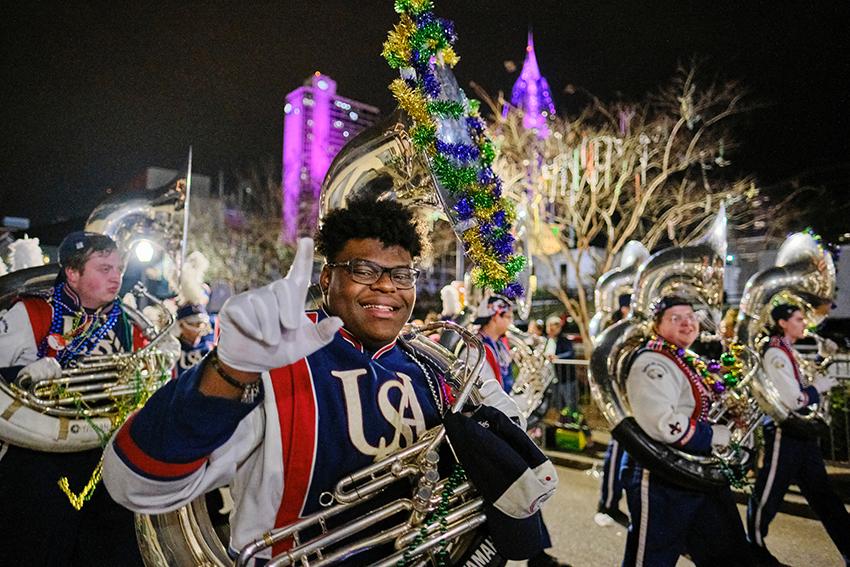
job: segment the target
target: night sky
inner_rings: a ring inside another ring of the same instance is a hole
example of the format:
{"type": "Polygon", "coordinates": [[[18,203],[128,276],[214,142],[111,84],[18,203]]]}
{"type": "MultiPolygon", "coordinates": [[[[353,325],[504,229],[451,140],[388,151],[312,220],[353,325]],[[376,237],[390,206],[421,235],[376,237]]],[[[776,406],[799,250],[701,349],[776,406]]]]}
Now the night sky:
{"type": "MultiPolygon", "coordinates": [[[[394,106],[386,86],[395,76],[379,55],[386,33],[397,20],[390,1],[324,1],[305,2],[189,2],[127,7],[118,3],[9,6],[2,8],[2,172],[0,176],[0,215],[28,216],[38,225],[88,213],[103,197],[106,187],[120,185],[149,165],[177,167],[184,161],[189,144],[194,145],[196,171],[214,176],[220,168],[228,173],[269,157],[280,161],[283,97],[317,69],[337,80],[339,94],[376,105],[386,113],[394,106]]],[[[506,70],[504,61],[522,64],[527,28],[533,27],[539,63],[552,88],[559,110],[576,111],[587,98],[563,91],[569,83],[607,100],[638,98],[670,80],[678,63],[704,57],[704,80],[715,74],[743,81],[766,107],[749,115],[740,130],[743,147],[732,159],[768,186],[797,175],[803,182],[826,185],[833,220],[850,185],[850,152],[848,147],[850,64],[846,2],[747,2],[673,2],[501,1],[481,2],[438,1],[435,12],[456,22],[460,60],[455,72],[464,88],[473,80],[492,92],[509,90],[517,75],[506,70]]]]}

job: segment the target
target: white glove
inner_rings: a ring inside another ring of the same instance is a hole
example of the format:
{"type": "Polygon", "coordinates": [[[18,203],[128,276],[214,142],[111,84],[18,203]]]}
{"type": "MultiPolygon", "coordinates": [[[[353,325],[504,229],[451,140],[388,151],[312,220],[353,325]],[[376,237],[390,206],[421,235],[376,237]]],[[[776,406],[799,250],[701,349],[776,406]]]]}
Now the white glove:
{"type": "Polygon", "coordinates": [[[830,339],[826,338],[818,342],[818,355],[824,358],[835,355],[838,350],[838,345],[830,339]]]}
{"type": "Polygon", "coordinates": [[[57,378],[61,377],[62,369],[57,360],[51,357],[43,357],[23,367],[18,374],[18,378],[25,376],[29,377],[34,381],[38,381],[57,378]]]}
{"type": "Polygon", "coordinates": [[[812,384],[815,388],[820,394],[824,394],[830,391],[833,387],[837,385],[838,383],[837,379],[833,376],[825,375],[819,375],[814,379],[812,384]]]}
{"type": "Polygon", "coordinates": [[[301,238],[298,242],[295,258],[287,276],[261,288],[242,293],[228,299],[219,314],[220,334],[217,350],[220,360],[235,369],[247,372],[261,372],[291,364],[316,351],[332,341],[335,334],[344,323],[337,317],[330,317],[315,324],[303,313],[310,280],[313,257],[313,240],[308,238],[301,238]]]}
{"type": "Polygon", "coordinates": [[[731,438],[731,430],[728,426],[719,424],[711,426],[712,430],[712,435],[711,446],[719,448],[724,448],[729,445],[731,438]]]}

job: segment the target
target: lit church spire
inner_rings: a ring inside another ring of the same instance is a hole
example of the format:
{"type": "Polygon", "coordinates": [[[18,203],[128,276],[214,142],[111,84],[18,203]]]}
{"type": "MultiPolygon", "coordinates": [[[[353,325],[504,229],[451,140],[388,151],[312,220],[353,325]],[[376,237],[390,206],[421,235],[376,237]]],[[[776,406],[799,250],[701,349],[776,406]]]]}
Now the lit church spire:
{"type": "MultiPolygon", "coordinates": [[[[511,98],[511,105],[523,111],[523,125],[527,128],[537,128],[540,137],[548,136],[547,115],[555,115],[555,109],[548,83],[540,72],[535,53],[532,32],[529,30],[525,60],[519,77],[513,86],[511,98]]],[[[503,115],[507,115],[507,105],[503,110],[503,115]]]]}

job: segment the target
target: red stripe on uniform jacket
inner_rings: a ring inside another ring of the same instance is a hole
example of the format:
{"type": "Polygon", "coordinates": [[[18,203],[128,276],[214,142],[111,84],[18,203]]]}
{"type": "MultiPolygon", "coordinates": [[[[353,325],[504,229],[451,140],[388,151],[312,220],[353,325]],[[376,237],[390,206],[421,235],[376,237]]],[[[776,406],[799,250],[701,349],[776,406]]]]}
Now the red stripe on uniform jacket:
{"type": "Polygon", "coordinates": [[[495,354],[490,346],[484,343],[487,364],[489,364],[497,380],[502,387],[504,386],[502,379],[501,371],[495,354]]]}
{"type": "MultiPolygon", "coordinates": [[[[309,368],[305,358],[295,363],[285,367],[272,370],[270,374],[276,401],[281,434],[283,475],[284,490],[275,522],[275,528],[284,527],[298,520],[307,497],[315,458],[314,452],[316,433],[316,405],[309,368]]],[[[276,555],[293,547],[290,538],[274,545],[272,554],[276,555]]]]}
{"type": "MultiPolygon", "coordinates": [[[[37,347],[49,333],[52,320],[53,312],[52,306],[48,302],[43,299],[34,297],[25,297],[20,299],[25,307],[29,318],[35,344],[37,347]]],[[[48,356],[54,356],[56,352],[49,348],[48,356]]]]}
{"type": "Polygon", "coordinates": [[[171,463],[159,460],[145,453],[135,442],[131,436],[132,423],[136,414],[133,414],[119,430],[116,436],[115,443],[118,449],[130,462],[137,469],[147,476],[163,479],[173,479],[185,477],[202,467],[207,461],[207,456],[187,463],[171,463]]]}

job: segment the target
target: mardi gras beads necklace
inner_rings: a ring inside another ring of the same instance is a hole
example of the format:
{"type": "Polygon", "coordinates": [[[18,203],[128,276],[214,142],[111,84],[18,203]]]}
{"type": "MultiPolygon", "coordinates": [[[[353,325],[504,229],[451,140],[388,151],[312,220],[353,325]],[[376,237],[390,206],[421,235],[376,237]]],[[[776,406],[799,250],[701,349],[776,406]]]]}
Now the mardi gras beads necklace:
{"type": "Polygon", "coordinates": [[[62,299],[62,293],[64,289],[64,282],[54,287],[52,297],[53,313],[49,333],[39,346],[38,354],[40,358],[46,356],[48,349],[56,351],[56,359],[63,368],[72,360],[78,357],[87,355],[116,324],[121,313],[121,307],[119,302],[115,301],[104,322],[98,325],[98,317],[87,314],[84,310],[80,311],[66,305],[62,299]],[[67,313],[74,314],[71,331],[64,333],[64,318],[67,313]]]}
{"type": "MultiPolygon", "coordinates": [[[[719,360],[706,360],[694,352],[677,346],[659,337],[652,337],[656,342],[655,346],[672,354],[682,367],[687,368],[690,379],[698,379],[704,387],[715,399],[740,383],[744,374],[744,363],[741,356],[744,346],[737,343],[729,344],[729,350],[721,355],[719,360]]],[[[728,463],[723,459],[719,459],[718,463],[723,474],[728,480],[731,486],[749,492],[750,483],[747,478],[747,467],[728,463]]],[[[729,415],[734,419],[746,411],[746,403],[742,406],[735,404],[734,398],[728,401],[729,415]]],[[[701,397],[702,415],[707,417],[709,402],[708,397],[701,397]]],[[[731,443],[730,448],[738,454],[745,449],[739,443],[731,443]]]]}
{"type": "Polygon", "coordinates": [[[729,350],[721,355],[719,361],[706,359],[691,350],[679,347],[660,337],[654,336],[651,340],[686,364],[695,374],[706,389],[716,395],[720,395],[729,388],[736,386],[740,381],[743,374],[743,365],[740,354],[744,347],[734,342],[729,346],[729,350]]]}

